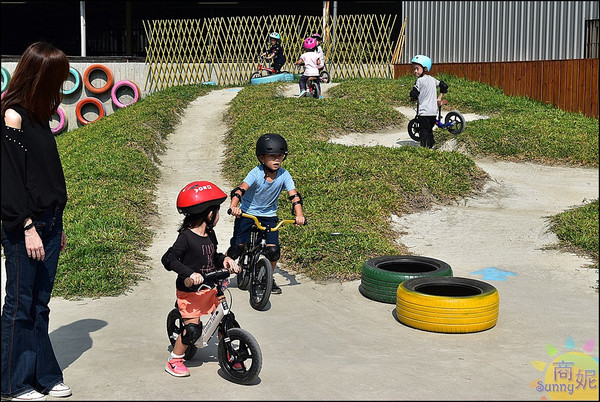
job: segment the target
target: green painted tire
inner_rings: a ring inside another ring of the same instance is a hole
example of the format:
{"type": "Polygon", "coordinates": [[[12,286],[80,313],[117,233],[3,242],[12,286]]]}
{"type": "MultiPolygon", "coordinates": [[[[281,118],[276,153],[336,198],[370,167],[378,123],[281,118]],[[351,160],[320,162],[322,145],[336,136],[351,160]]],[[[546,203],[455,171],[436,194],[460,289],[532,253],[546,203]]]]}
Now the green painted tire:
{"type": "Polygon", "coordinates": [[[443,261],[429,257],[404,255],[378,257],[368,260],[364,264],[359,287],[359,292],[364,296],[373,300],[391,304],[395,304],[397,291],[399,284],[409,279],[427,277],[452,276],[452,270],[449,264],[443,261]]]}

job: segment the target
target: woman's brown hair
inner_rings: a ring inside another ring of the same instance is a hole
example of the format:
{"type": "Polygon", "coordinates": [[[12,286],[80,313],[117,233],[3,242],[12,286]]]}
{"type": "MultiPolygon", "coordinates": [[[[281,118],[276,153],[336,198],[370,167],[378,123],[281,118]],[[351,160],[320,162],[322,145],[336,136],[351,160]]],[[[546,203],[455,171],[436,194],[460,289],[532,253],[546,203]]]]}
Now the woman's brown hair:
{"type": "Polygon", "coordinates": [[[1,113],[3,117],[7,109],[14,105],[19,105],[27,109],[30,116],[42,123],[48,122],[56,111],[62,100],[61,88],[69,73],[69,62],[64,52],[46,42],[35,42],[28,47],[19,60],[8,86],[7,91],[2,101],[1,113]]]}

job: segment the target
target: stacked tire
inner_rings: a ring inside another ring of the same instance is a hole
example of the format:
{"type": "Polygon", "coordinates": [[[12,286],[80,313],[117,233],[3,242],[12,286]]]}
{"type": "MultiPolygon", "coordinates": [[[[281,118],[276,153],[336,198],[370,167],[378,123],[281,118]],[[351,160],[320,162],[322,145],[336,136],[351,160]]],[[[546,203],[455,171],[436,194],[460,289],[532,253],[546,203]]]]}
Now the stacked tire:
{"type": "Polygon", "coordinates": [[[490,284],[475,279],[456,277],[425,277],[408,280],[400,284],[397,291],[396,316],[400,322],[414,328],[432,332],[451,333],[467,333],[483,331],[491,328],[497,324],[499,309],[499,297],[497,289],[490,284]]]}
{"type": "Polygon", "coordinates": [[[397,255],[393,256],[383,256],[374,258],[366,261],[363,268],[359,290],[362,295],[373,300],[391,304],[395,304],[397,300],[397,293],[399,285],[403,282],[410,279],[425,277],[448,277],[453,275],[450,265],[443,261],[429,257],[406,255],[397,255]]]}

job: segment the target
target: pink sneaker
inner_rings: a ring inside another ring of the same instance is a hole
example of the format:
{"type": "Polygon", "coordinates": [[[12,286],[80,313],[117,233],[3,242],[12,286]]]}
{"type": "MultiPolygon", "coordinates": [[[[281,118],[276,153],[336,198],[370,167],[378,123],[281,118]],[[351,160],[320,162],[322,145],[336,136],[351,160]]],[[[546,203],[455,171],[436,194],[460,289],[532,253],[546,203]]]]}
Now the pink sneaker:
{"type": "Polygon", "coordinates": [[[183,358],[176,358],[170,357],[166,365],[165,370],[169,373],[174,376],[181,377],[189,376],[191,374],[186,366],[185,366],[183,358]]]}

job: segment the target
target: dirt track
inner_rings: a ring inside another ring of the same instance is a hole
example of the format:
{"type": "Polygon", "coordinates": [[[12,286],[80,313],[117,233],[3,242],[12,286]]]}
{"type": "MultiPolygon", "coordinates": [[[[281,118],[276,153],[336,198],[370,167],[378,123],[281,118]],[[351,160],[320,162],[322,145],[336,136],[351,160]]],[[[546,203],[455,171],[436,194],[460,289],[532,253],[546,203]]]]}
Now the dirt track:
{"type": "MultiPolygon", "coordinates": [[[[392,218],[399,239],[412,253],[442,259],[452,266],[454,275],[482,279],[496,286],[501,297],[498,325],[485,332],[458,335],[431,333],[406,327],[394,318],[394,306],[368,300],[358,293],[358,282],[320,284],[280,267],[275,276],[284,294],[273,296],[266,312],[251,310],[247,294],[232,286],[233,310],[242,326],[254,335],[262,349],[264,363],[258,383],[250,386],[240,386],[223,379],[217,363],[215,344],[200,350],[189,363],[191,378],[173,378],[163,370],[169,352],[164,320],[174,301],[174,274],[163,269],[159,259],[174,240],[181,217],[175,209],[175,197],[182,186],[189,181],[203,179],[213,181],[228,191],[233,185],[223,181],[219,169],[223,148],[220,141],[227,129],[221,118],[237,89],[216,90],[192,103],[170,139],[162,163],[157,202],[159,214],[153,227],[157,235],[147,253],[150,258],[148,278],[127,295],[93,300],[67,301],[56,297],[51,303],[51,336],[68,385],[73,388],[72,400],[170,400],[174,399],[311,400],[373,400],[378,399],[431,400],[540,399],[543,395],[529,385],[541,375],[529,362],[551,360],[545,351],[548,343],[563,351],[567,337],[572,337],[578,350],[591,338],[598,339],[598,294],[593,287],[599,272],[583,268],[589,261],[576,255],[545,249],[557,241],[547,230],[545,217],[598,196],[598,169],[565,168],[483,161],[476,161],[491,177],[482,194],[452,207],[437,207],[422,213],[392,218]],[[503,280],[489,279],[473,272],[488,268],[514,273],[503,280]]],[[[381,138],[399,146],[410,140],[405,132],[355,135],[355,145],[381,138]]],[[[226,249],[232,230],[232,220],[223,213],[217,229],[221,252],[226,249]]],[[[289,93],[298,93],[294,85],[289,93]]],[[[592,356],[598,356],[597,345],[592,356]]]]}

